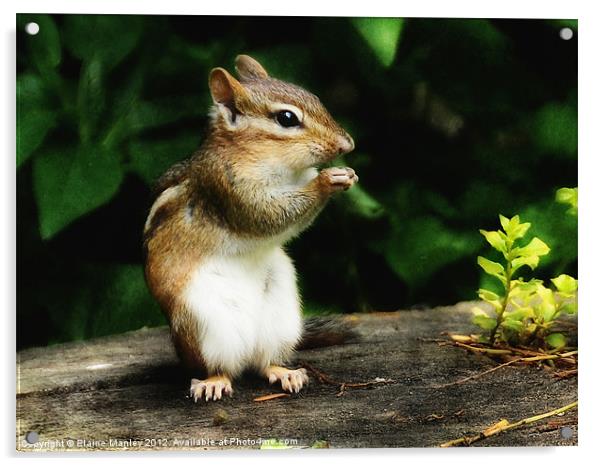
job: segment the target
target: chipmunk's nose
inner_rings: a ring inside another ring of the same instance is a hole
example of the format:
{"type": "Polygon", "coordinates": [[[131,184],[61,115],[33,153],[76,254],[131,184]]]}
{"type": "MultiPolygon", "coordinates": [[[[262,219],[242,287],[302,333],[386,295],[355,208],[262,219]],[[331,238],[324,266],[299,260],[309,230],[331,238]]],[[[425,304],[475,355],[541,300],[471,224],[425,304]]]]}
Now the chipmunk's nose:
{"type": "Polygon", "coordinates": [[[354,148],[354,142],[352,138],[347,134],[343,135],[339,135],[337,141],[338,146],[340,155],[345,154],[351,152],[354,148]]]}

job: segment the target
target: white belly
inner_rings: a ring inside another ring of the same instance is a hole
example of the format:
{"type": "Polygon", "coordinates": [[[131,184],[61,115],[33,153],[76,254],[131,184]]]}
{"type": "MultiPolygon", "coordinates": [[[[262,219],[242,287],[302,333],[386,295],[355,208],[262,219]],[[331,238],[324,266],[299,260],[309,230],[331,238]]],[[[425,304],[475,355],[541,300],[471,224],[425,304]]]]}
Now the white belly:
{"type": "Polygon", "coordinates": [[[294,267],[289,257],[278,246],[265,250],[256,250],[248,254],[213,258],[204,261],[194,274],[185,292],[185,300],[189,308],[198,319],[201,350],[209,371],[222,371],[234,376],[246,367],[261,369],[271,364],[282,364],[291,353],[301,334],[302,322],[294,267]]]}

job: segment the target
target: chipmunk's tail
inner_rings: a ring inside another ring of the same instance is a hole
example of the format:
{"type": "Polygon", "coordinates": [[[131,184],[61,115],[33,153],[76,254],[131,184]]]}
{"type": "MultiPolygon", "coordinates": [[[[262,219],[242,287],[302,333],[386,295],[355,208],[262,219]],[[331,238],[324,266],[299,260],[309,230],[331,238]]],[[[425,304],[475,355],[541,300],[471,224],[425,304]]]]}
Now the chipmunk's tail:
{"type": "Polygon", "coordinates": [[[296,349],[301,350],[338,345],[355,341],[360,337],[354,328],[355,324],[349,317],[342,316],[313,316],[304,319],[304,326],[302,338],[296,349]]]}

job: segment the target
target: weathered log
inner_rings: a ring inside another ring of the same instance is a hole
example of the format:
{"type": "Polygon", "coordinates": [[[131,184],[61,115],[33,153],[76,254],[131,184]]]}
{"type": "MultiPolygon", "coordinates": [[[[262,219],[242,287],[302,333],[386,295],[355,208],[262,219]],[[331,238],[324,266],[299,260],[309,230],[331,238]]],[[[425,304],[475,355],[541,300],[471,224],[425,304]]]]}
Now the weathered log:
{"type": "MultiPolygon", "coordinates": [[[[259,448],[259,440],[278,439],[297,447],[321,445],[334,448],[353,447],[432,447],[467,434],[476,434],[504,417],[512,422],[561,407],[577,399],[577,379],[555,379],[549,372],[533,366],[509,366],[465,383],[440,387],[445,384],[482,372],[496,365],[491,359],[453,346],[441,346],[432,340],[440,337],[440,332],[470,333],[475,329],[470,323],[470,303],[462,303],[452,307],[346,316],[357,323],[358,341],[342,345],[299,352],[293,365],[307,364],[334,380],[349,383],[391,379],[392,383],[375,383],[366,387],[348,388],[341,393],[340,387],[319,381],[313,373],[309,387],[301,393],[260,402],[252,401],[257,397],[279,392],[278,388],[250,375],[236,381],[234,397],[216,402],[194,404],[188,396],[189,381],[177,362],[166,328],[145,329],[99,339],[24,350],[18,353],[17,422],[17,450],[77,450],[259,448]]],[[[479,446],[577,445],[577,412],[573,410],[560,417],[555,417],[477,442],[479,446]]]]}

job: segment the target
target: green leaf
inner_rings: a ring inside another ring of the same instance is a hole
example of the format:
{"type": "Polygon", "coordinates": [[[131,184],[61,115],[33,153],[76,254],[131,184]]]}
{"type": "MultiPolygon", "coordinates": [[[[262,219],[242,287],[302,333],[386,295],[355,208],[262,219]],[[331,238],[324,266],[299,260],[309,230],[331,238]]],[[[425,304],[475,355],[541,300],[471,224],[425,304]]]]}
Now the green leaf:
{"type": "Polygon", "coordinates": [[[565,336],[561,333],[552,333],[545,338],[546,343],[551,347],[555,349],[560,349],[566,346],[566,340],[565,336]]]}
{"type": "Polygon", "coordinates": [[[99,299],[89,304],[94,306],[94,313],[88,313],[87,329],[91,336],[99,336],[112,334],[140,328],[144,326],[161,325],[165,320],[158,305],[150,295],[144,276],[143,267],[139,264],[100,266],[95,268],[96,274],[101,273],[107,274],[101,290],[99,299]]]}
{"type": "Polygon", "coordinates": [[[473,316],[472,323],[480,327],[485,330],[492,330],[496,327],[497,323],[497,320],[493,318],[483,315],[475,315],[477,316],[473,316]]]}
{"type": "Polygon", "coordinates": [[[555,297],[553,291],[549,289],[542,285],[538,287],[537,293],[541,301],[535,308],[536,312],[541,320],[545,323],[550,322],[554,316],[557,309],[557,305],[555,297]]]}
{"type": "Polygon", "coordinates": [[[511,286],[510,297],[516,297],[522,299],[526,299],[530,296],[536,293],[539,288],[543,285],[543,281],[536,279],[532,279],[526,282],[521,279],[516,280],[511,280],[511,286]]]}
{"type": "Polygon", "coordinates": [[[381,218],[385,212],[384,208],[380,202],[373,197],[359,185],[356,185],[347,192],[344,198],[346,203],[350,210],[357,214],[358,216],[369,219],[381,218]]]}
{"type": "Polygon", "coordinates": [[[51,111],[42,109],[36,109],[25,112],[18,112],[17,117],[17,133],[16,137],[17,155],[17,167],[21,166],[43,142],[47,134],[56,124],[55,113],[51,111]]]}
{"type": "MultiPolygon", "coordinates": [[[[303,79],[311,69],[312,57],[312,51],[306,46],[300,44],[294,45],[290,42],[281,44],[272,43],[266,47],[252,50],[250,55],[257,59],[271,75],[277,77],[281,80],[295,82],[301,85],[305,84],[303,79]]],[[[211,56],[215,51],[209,53],[203,62],[209,64],[211,63],[211,56]]],[[[207,49],[206,44],[202,48],[207,49]]],[[[203,54],[202,49],[199,53],[203,54]]]]}
{"type": "Polygon", "coordinates": [[[539,256],[534,255],[532,256],[520,257],[511,261],[511,264],[513,273],[523,266],[527,265],[533,270],[538,266],[539,262],[539,256]]]}
{"type": "Polygon", "coordinates": [[[504,230],[509,238],[512,242],[523,237],[530,228],[531,224],[527,222],[523,223],[520,223],[520,217],[516,215],[509,219],[500,215],[500,221],[504,230]]]}
{"type": "Polygon", "coordinates": [[[491,291],[484,289],[479,289],[478,292],[479,297],[483,300],[490,302],[499,300],[500,297],[495,293],[491,291]]]}
{"type": "Polygon", "coordinates": [[[52,324],[58,330],[54,341],[60,341],[91,338],[105,335],[116,334],[145,327],[165,324],[165,319],[157,303],[150,294],[144,278],[144,273],[141,264],[92,263],[85,261],[82,265],[71,262],[63,265],[61,276],[48,278],[44,285],[43,303],[48,308],[52,324]]]}
{"type": "Polygon", "coordinates": [[[477,262],[482,269],[488,274],[494,276],[499,279],[505,284],[506,280],[504,273],[504,268],[501,264],[492,261],[481,256],[478,256],[477,262]]]}
{"type": "Polygon", "coordinates": [[[556,266],[549,272],[553,276],[559,274],[566,270],[568,264],[573,263],[577,258],[577,223],[576,218],[565,214],[565,207],[555,202],[544,201],[540,203],[534,204],[526,208],[523,215],[531,220],[533,224],[531,229],[531,233],[542,239],[549,247],[553,253],[540,258],[540,266],[545,267],[556,266]]]}
{"type": "Polygon", "coordinates": [[[578,191],[578,187],[572,188],[568,188],[564,187],[566,188],[561,188],[557,190],[556,195],[556,201],[561,203],[565,203],[571,205],[575,207],[577,206],[578,191]]]}
{"type": "Polygon", "coordinates": [[[139,16],[123,15],[65,15],[64,20],[64,27],[65,45],[74,56],[84,61],[99,60],[107,70],[112,68],[118,64],[134,49],[141,35],[142,29],[142,20],[139,16]]]}
{"type": "Polygon", "coordinates": [[[41,236],[45,239],[50,238],[73,221],[110,200],[119,188],[123,175],[119,160],[119,154],[105,150],[97,146],[80,146],[76,148],[65,148],[48,150],[34,158],[33,173],[33,181],[35,197],[37,202],[41,236]]]}
{"type": "Polygon", "coordinates": [[[147,184],[151,185],[171,166],[175,163],[189,157],[199,145],[199,135],[195,132],[186,132],[177,134],[172,138],[161,140],[143,139],[131,141],[129,145],[130,159],[130,169],[141,177],[147,184]]]}
{"type": "MultiPolygon", "coordinates": [[[[102,142],[109,147],[116,147],[124,140],[144,131],[170,124],[188,118],[205,116],[205,110],[207,103],[203,97],[198,95],[173,96],[146,101],[139,100],[135,97],[138,91],[136,83],[132,82],[129,89],[119,96],[117,105],[124,109],[115,115],[116,119],[102,142]]],[[[189,147],[190,133],[189,132],[182,143],[177,137],[169,138],[170,144],[174,144],[172,154],[161,157],[175,161],[174,157],[182,156],[178,151],[181,146],[189,147]]],[[[163,146],[161,141],[158,141],[159,146],[156,151],[146,143],[148,151],[162,153],[170,147],[163,146]]],[[[195,147],[189,148],[185,155],[188,156],[197,145],[200,138],[199,133],[194,133],[195,147]]],[[[161,174],[156,172],[169,167],[169,163],[153,170],[152,179],[161,174]]],[[[171,130],[168,134],[174,134],[171,130]]],[[[144,140],[153,143],[147,139],[144,140]]]]}
{"type": "Polygon", "coordinates": [[[45,109],[50,109],[52,105],[46,83],[44,81],[39,75],[30,73],[25,73],[17,75],[17,103],[18,109],[30,110],[41,107],[45,109]]]}
{"type": "Polygon", "coordinates": [[[505,239],[504,239],[499,231],[491,231],[479,230],[480,232],[485,238],[492,247],[498,251],[503,252],[507,251],[505,239]]]}
{"type": "Polygon", "coordinates": [[[106,131],[102,138],[102,144],[108,147],[118,147],[123,141],[131,136],[128,118],[130,110],[138,104],[148,70],[148,65],[146,60],[140,60],[129,70],[127,75],[118,89],[113,89],[111,96],[111,104],[105,113],[106,117],[110,123],[106,127],[106,131]]]}
{"type": "Polygon", "coordinates": [[[572,277],[566,274],[562,274],[557,277],[551,280],[558,291],[562,293],[571,294],[576,294],[578,287],[578,281],[572,277]]]}
{"type": "Polygon", "coordinates": [[[538,146],[544,151],[565,156],[576,156],[577,152],[577,109],[572,105],[566,104],[550,103],[541,108],[534,117],[533,124],[533,136],[538,146]]]}
{"type": "Polygon", "coordinates": [[[500,214],[499,213],[499,217],[500,223],[504,231],[507,231],[508,228],[510,223],[510,220],[506,217],[500,214]]]}
{"type": "Polygon", "coordinates": [[[519,224],[512,229],[512,235],[511,233],[512,240],[516,240],[522,238],[527,232],[530,228],[531,224],[527,222],[519,224]]]}
{"type": "Polygon", "coordinates": [[[393,228],[385,244],[384,253],[388,263],[393,271],[411,288],[416,289],[427,284],[428,279],[436,272],[447,265],[464,257],[468,258],[480,248],[478,238],[468,234],[464,234],[450,228],[439,219],[435,217],[415,217],[403,223],[393,216],[393,228]]]}
{"type": "Polygon", "coordinates": [[[351,22],[370,47],[383,66],[388,67],[394,62],[397,48],[400,38],[404,23],[403,18],[352,18],[351,22]]]}
{"type": "Polygon", "coordinates": [[[575,30],[576,32],[578,29],[578,20],[576,19],[552,19],[547,21],[550,22],[548,23],[561,27],[568,27],[575,30]]]}
{"type": "Polygon", "coordinates": [[[507,320],[502,321],[501,325],[503,328],[511,330],[516,332],[520,332],[524,330],[524,325],[521,321],[517,320],[509,319],[505,319],[507,320]]]}
{"type": "Polygon", "coordinates": [[[482,300],[487,302],[491,304],[494,308],[497,313],[501,312],[502,308],[502,303],[500,297],[495,293],[486,289],[478,289],[478,295],[482,300]]]}
{"type": "Polygon", "coordinates": [[[509,221],[507,233],[513,233],[515,229],[521,225],[520,220],[520,216],[518,215],[514,215],[509,221]]]}
{"type": "Polygon", "coordinates": [[[93,58],[84,62],[79,82],[77,102],[77,109],[79,117],[79,129],[81,142],[86,144],[91,141],[102,117],[102,113],[105,107],[105,92],[103,84],[103,66],[101,61],[97,58],[93,58]]]}
{"type": "Polygon", "coordinates": [[[48,133],[57,125],[57,113],[53,106],[45,83],[39,76],[32,74],[22,74],[17,77],[17,123],[16,127],[17,167],[21,166],[40,146],[44,141],[48,133]]]}
{"type": "Polygon", "coordinates": [[[16,21],[21,29],[29,22],[36,22],[39,26],[39,32],[35,35],[31,35],[27,34],[25,39],[29,52],[29,56],[38,69],[43,73],[50,69],[56,68],[61,62],[61,48],[59,32],[53,19],[48,15],[26,14],[19,14],[16,21]]]}
{"type": "Polygon", "coordinates": [[[474,45],[475,49],[482,53],[488,53],[492,57],[483,57],[483,60],[491,60],[500,56],[506,49],[508,40],[507,36],[494,26],[490,20],[473,18],[473,19],[456,21],[461,27],[461,31],[469,41],[479,41],[474,45]]]}
{"type": "Polygon", "coordinates": [[[198,117],[206,115],[206,101],[199,95],[186,95],[184,96],[174,96],[163,98],[159,98],[152,101],[135,101],[129,110],[127,117],[127,122],[129,130],[131,134],[172,123],[187,117],[198,117]]]}
{"type": "Polygon", "coordinates": [[[556,193],[556,201],[560,203],[567,204],[571,207],[567,212],[573,215],[577,215],[578,203],[578,188],[559,188],[556,193]]]}
{"type": "Polygon", "coordinates": [[[534,315],[533,309],[529,307],[522,307],[512,311],[504,313],[504,319],[512,320],[517,321],[522,321],[527,318],[532,318],[534,315]]]}
{"type": "Polygon", "coordinates": [[[516,256],[521,257],[538,256],[542,256],[546,255],[550,252],[550,248],[543,241],[536,237],[535,237],[525,246],[521,248],[516,249],[515,252],[516,256]]]}
{"type": "Polygon", "coordinates": [[[576,300],[575,301],[571,301],[563,302],[560,306],[560,312],[570,315],[576,314],[578,310],[578,306],[576,300]]]}

